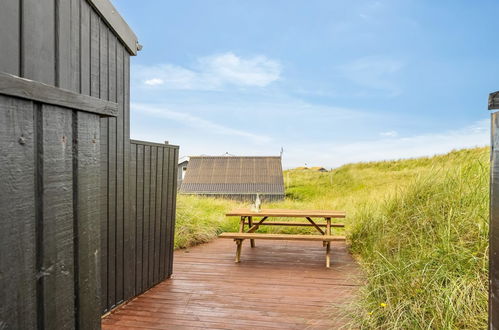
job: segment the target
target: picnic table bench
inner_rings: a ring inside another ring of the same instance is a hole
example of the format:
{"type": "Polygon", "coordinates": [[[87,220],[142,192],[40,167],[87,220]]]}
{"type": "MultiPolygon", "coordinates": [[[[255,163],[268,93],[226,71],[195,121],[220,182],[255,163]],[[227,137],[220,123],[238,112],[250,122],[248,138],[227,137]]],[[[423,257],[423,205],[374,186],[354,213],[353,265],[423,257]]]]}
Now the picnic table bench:
{"type": "Polygon", "coordinates": [[[236,253],[235,262],[239,264],[241,254],[242,242],[246,239],[250,239],[251,248],[255,247],[255,239],[285,240],[318,241],[322,242],[326,249],[326,267],[330,268],[330,245],[332,241],[344,240],[345,236],[331,236],[331,227],[344,227],[343,223],[332,223],[330,219],[337,218],[345,218],[346,213],[342,211],[322,210],[299,210],[277,209],[263,209],[258,212],[247,209],[235,209],[225,215],[228,216],[240,216],[240,221],[239,232],[227,232],[219,235],[220,238],[234,239],[236,243],[236,253]],[[300,234],[278,234],[254,233],[261,226],[290,226],[313,227],[322,235],[300,234]],[[265,221],[269,218],[305,218],[308,222],[265,221]],[[317,223],[311,218],[317,218],[324,219],[326,223],[317,223]],[[245,225],[249,228],[245,232],[245,225]],[[253,219],[257,217],[261,219],[253,219]]]}

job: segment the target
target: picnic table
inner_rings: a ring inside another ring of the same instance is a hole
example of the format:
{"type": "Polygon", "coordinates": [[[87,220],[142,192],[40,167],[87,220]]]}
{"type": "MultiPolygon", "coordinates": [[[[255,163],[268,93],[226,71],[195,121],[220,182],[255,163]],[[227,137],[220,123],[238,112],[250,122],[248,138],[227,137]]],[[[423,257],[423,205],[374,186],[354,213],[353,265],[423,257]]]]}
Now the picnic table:
{"type": "Polygon", "coordinates": [[[236,209],[227,213],[226,216],[236,216],[240,217],[240,221],[239,232],[223,233],[218,236],[224,238],[234,239],[236,243],[236,253],[235,262],[239,264],[241,253],[242,243],[245,239],[249,239],[251,247],[255,247],[255,239],[291,240],[312,241],[316,241],[323,242],[323,245],[326,249],[326,267],[330,268],[330,245],[332,241],[344,240],[345,236],[331,236],[331,227],[344,227],[344,223],[332,223],[332,219],[341,218],[346,218],[346,213],[342,211],[324,210],[302,210],[280,209],[263,209],[257,212],[249,209],[236,209]],[[256,233],[260,226],[287,226],[314,227],[321,235],[305,234],[296,235],[294,234],[278,234],[256,233]],[[266,221],[270,218],[304,218],[309,222],[278,221],[266,221]],[[318,218],[326,222],[317,222],[312,218],[318,218]]]}

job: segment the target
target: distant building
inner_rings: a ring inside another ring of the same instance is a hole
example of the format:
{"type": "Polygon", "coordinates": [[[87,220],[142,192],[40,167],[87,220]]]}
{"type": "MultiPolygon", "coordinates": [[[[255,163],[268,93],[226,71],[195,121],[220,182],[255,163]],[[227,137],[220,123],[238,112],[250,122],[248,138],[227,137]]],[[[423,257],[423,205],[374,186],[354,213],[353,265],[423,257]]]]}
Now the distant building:
{"type": "Polygon", "coordinates": [[[315,171],[324,172],[328,172],[328,170],[326,168],[322,167],[311,167],[308,169],[315,171]]]}
{"type": "Polygon", "coordinates": [[[295,170],[307,170],[323,172],[328,172],[328,170],[326,168],[322,167],[307,167],[304,166],[300,167],[296,167],[295,170]]]}
{"type": "Polygon", "coordinates": [[[260,194],[260,198],[265,201],[280,200],[284,198],[285,194],[281,157],[235,156],[198,156],[194,157],[190,157],[185,174],[180,187],[180,193],[185,194],[190,194],[221,197],[240,200],[255,201],[256,194],[260,194]]]}
{"type": "Polygon", "coordinates": [[[178,187],[180,188],[186,172],[189,161],[189,157],[184,157],[180,159],[178,164],[177,179],[178,187]]]}

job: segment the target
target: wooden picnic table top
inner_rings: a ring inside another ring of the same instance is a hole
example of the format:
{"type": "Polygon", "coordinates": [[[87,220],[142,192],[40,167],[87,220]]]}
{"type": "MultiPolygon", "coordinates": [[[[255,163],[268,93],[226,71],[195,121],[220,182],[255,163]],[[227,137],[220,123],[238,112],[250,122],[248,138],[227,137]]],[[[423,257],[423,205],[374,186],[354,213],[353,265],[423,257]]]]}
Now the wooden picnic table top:
{"type": "Polygon", "coordinates": [[[284,209],[262,209],[258,212],[253,211],[249,209],[234,209],[226,214],[226,216],[239,216],[274,217],[304,217],[333,218],[345,218],[347,214],[343,211],[327,210],[306,210],[284,209]]]}

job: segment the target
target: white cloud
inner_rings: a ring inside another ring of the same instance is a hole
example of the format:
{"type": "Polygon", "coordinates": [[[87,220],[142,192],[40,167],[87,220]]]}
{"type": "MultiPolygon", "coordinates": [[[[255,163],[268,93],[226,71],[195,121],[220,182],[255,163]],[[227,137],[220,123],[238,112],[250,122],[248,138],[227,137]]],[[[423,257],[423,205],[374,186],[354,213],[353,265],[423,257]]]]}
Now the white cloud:
{"type": "MultiPolygon", "coordinates": [[[[217,133],[219,125],[210,122],[206,130],[198,134],[186,133],[179,131],[173,134],[158,130],[133,130],[132,135],[137,139],[155,141],[172,140],[174,144],[180,144],[181,150],[181,155],[198,155],[202,154],[217,155],[222,155],[226,152],[237,155],[278,155],[281,147],[284,147],[283,162],[284,168],[293,168],[306,163],[310,166],[323,166],[327,168],[334,168],[348,163],[399,159],[420,157],[446,153],[456,149],[488,145],[490,140],[489,133],[489,118],[456,130],[402,137],[381,138],[373,140],[360,140],[348,142],[302,142],[298,139],[284,139],[264,137],[247,132],[235,130],[222,126],[222,131],[217,133]],[[218,133],[233,138],[217,137],[218,133]],[[237,137],[245,137],[243,140],[237,137]]],[[[206,120],[187,115],[182,114],[169,112],[162,115],[155,115],[182,122],[191,127],[204,129],[206,120]]]]}
{"type": "Polygon", "coordinates": [[[188,90],[219,90],[228,86],[245,87],[264,87],[280,79],[281,71],[281,66],[279,62],[260,55],[246,58],[240,57],[230,52],[222,54],[199,58],[191,68],[187,68],[170,64],[164,64],[152,66],[146,66],[140,65],[132,67],[134,71],[133,78],[138,79],[139,85],[156,86],[160,86],[167,89],[188,90]]]}
{"type": "Polygon", "coordinates": [[[226,53],[221,55],[204,58],[200,60],[201,65],[207,73],[216,76],[222,81],[238,85],[256,86],[263,87],[279,79],[281,71],[281,67],[279,63],[269,59],[264,56],[257,56],[252,58],[244,59],[237,56],[232,53],[226,53]]]}
{"type": "Polygon", "coordinates": [[[387,137],[394,137],[398,136],[398,132],[393,130],[391,131],[382,132],[381,131],[380,136],[387,137]]]}
{"type": "Polygon", "coordinates": [[[446,153],[457,149],[488,145],[490,140],[490,119],[483,119],[463,128],[444,132],[419,135],[405,137],[374,140],[357,141],[348,143],[330,143],[290,146],[284,160],[286,168],[300,166],[305,162],[311,164],[329,167],[336,167],[347,163],[358,162],[388,160],[429,156],[446,153]]]}
{"type": "MultiPolygon", "coordinates": [[[[256,134],[218,124],[214,122],[183,112],[172,111],[165,107],[155,106],[144,104],[132,103],[131,105],[132,111],[135,111],[155,117],[167,119],[175,121],[188,127],[195,128],[204,131],[204,135],[208,134],[213,135],[221,135],[244,138],[258,144],[271,142],[271,138],[260,134],[256,134]]],[[[202,144],[202,139],[199,134],[195,136],[200,140],[202,144]]]]}
{"type": "Polygon", "coordinates": [[[146,85],[155,86],[164,84],[164,81],[162,79],[158,78],[151,78],[153,79],[145,80],[144,84],[145,83],[146,85]]]}

